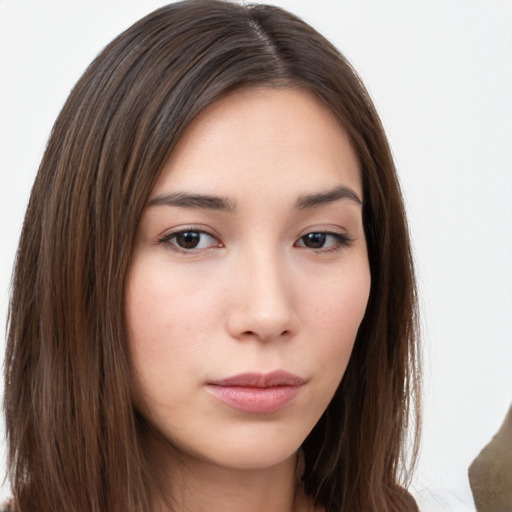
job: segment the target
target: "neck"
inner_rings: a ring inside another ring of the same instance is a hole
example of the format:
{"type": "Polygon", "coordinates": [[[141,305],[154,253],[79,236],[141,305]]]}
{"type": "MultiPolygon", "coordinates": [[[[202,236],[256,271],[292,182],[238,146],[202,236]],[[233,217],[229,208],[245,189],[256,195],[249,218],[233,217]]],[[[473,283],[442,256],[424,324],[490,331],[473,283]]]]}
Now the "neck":
{"type": "Polygon", "coordinates": [[[154,512],[262,512],[305,512],[310,510],[297,477],[297,459],[296,454],[274,466],[254,469],[226,468],[210,462],[187,456],[167,447],[155,446],[153,458],[156,478],[159,488],[164,490],[160,499],[155,500],[154,512]]]}

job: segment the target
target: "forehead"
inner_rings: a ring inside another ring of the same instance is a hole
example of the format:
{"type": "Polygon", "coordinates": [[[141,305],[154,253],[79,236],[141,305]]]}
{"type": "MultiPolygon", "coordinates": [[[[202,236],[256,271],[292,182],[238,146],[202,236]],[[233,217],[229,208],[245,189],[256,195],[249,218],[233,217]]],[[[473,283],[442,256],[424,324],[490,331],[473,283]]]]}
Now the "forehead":
{"type": "Polygon", "coordinates": [[[227,95],[203,111],[190,125],[174,149],[155,186],[153,195],[169,190],[199,188],[202,193],[214,194],[219,192],[238,195],[244,190],[279,189],[293,194],[295,188],[300,193],[309,188],[326,188],[342,184],[352,187],[361,198],[362,192],[359,162],[346,132],[329,108],[312,93],[304,88],[276,88],[250,87],[237,90],[227,95]]]}

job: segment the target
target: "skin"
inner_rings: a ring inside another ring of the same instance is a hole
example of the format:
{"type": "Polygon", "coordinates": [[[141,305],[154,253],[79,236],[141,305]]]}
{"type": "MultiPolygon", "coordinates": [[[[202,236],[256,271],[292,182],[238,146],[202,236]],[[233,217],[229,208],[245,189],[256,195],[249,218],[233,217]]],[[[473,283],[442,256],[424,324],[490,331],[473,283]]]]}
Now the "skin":
{"type": "MultiPolygon", "coordinates": [[[[243,88],[235,91],[205,110],[188,128],[159,176],[141,219],[127,283],[126,305],[129,341],[135,374],[134,404],[148,421],[147,445],[156,476],[171,493],[175,510],[234,512],[309,510],[297,480],[297,450],[327,407],[344,374],[360,322],[364,315],[370,288],[370,274],[362,220],[362,187],[359,162],[346,134],[329,109],[311,93],[302,89],[243,88]],[[247,372],[266,373],[282,369],[304,379],[294,399],[273,413],[244,412],[223,402],[208,390],[208,382],[247,372]],[[184,199],[184,194],[215,196],[208,201],[184,199]]],[[[154,509],[167,510],[161,501],[154,509]]]]}

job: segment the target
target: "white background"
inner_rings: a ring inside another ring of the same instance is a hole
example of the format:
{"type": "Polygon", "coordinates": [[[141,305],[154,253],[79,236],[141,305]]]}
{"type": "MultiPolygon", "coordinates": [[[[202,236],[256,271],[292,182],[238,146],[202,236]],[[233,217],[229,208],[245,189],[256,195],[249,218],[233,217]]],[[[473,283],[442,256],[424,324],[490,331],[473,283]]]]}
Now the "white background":
{"type": "MultiPolygon", "coordinates": [[[[512,399],[512,0],[357,1],[353,0],[277,0],[273,2],[299,14],[333,41],[356,67],[371,92],[388,133],[406,197],[420,285],[425,353],[425,400],[423,449],[413,488],[423,510],[475,510],[466,476],[468,465],[497,430],[512,399]]],[[[28,196],[50,129],[72,85],[103,46],[140,17],[167,2],[156,0],[92,0],[71,2],[64,0],[0,0],[0,317],[6,318],[10,273],[28,196]]],[[[0,470],[4,469],[4,441],[0,442],[0,470]]],[[[10,493],[6,484],[0,488],[0,499],[10,493]]]]}

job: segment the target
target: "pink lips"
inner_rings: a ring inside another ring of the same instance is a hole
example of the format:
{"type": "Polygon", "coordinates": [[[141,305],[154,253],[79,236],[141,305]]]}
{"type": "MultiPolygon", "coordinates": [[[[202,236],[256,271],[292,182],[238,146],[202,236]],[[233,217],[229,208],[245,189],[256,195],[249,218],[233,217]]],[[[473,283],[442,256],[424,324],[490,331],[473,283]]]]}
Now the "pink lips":
{"type": "Polygon", "coordinates": [[[305,382],[302,378],[284,371],[279,370],[268,374],[252,373],[246,373],[210,382],[206,385],[206,389],[217,398],[228,405],[244,412],[257,413],[270,413],[275,412],[283,408],[294,399],[305,382]]]}

